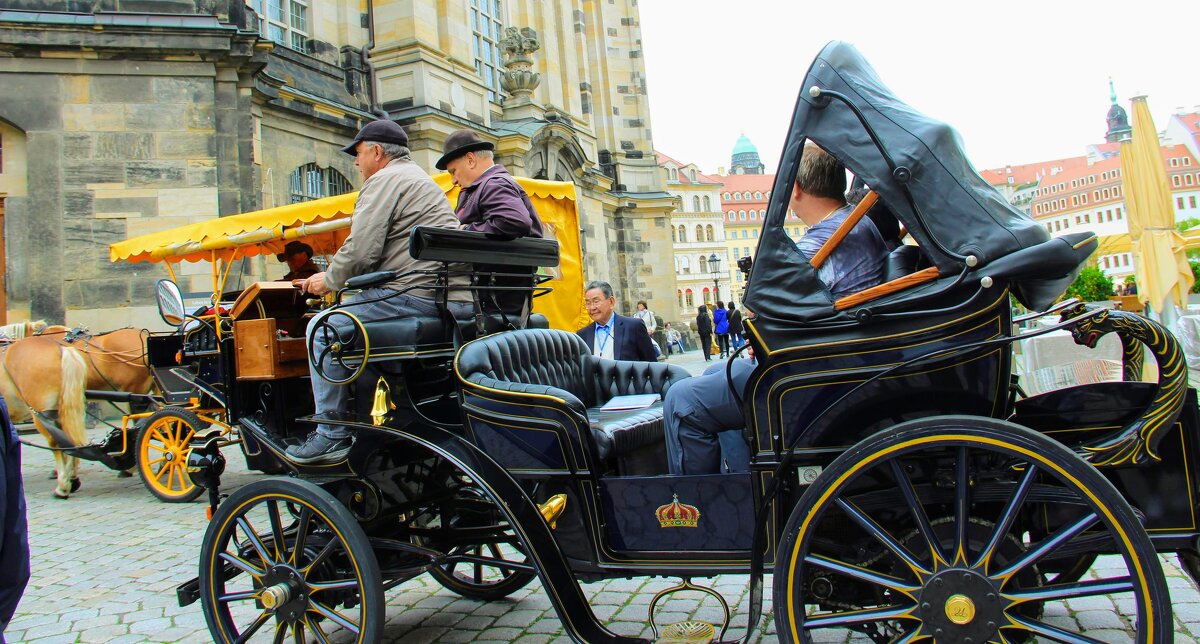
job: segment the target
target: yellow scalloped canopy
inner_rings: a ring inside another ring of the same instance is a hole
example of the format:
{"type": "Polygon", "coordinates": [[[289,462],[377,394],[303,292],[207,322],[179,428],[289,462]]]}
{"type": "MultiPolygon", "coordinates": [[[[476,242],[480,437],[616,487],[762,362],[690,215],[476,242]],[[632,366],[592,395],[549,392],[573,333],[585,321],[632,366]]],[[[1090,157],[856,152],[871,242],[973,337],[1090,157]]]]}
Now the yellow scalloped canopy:
{"type": "MultiPolygon", "coordinates": [[[[358,192],[214,219],[137,237],[110,245],[110,261],[149,262],[216,261],[231,262],[242,257],[280,253],[288,241],[298,240],[310,245],[318,255],[333,255],[349,235],[354,205],[358,192]]],[[[517,178],[538,210],[546,236],[558,240],[560,247],[560,265],[549,271],[553,279],[546,285],[555,290],[546,296],[534,299],[533,311],[546,314],[554,328],[574,330],[583,326],[589,321],[583,302],[583,261],[574,183],[517,178]]],[[[446,193],[452,207],[457,201],[459,190],[452,182],[447,172],[432,177],[446,193]]]]}
{"type": "MultiPolygon", "coordinates": [[[[358,192],[214,219],[141,236],[110,245],[110,260],[136,262],[229,260],[262,254],[280,253],[288,241],[299,240],[310,245],[318,255],[335,253],[348,235],[354,205],[358,192]]],[[[575,201],[575,191],[573,183],[537,180],[520,177],[518,181],[536,202],[540,199],[575,201]]],[[[459,189],[452,182],[448,173],[440,173],[432,177],[446,193],[452,204],[456,203],[459,189]]]]}
{"type": "Polygon", "coordinates": [[[228,260],[267,253],[280,253],[288,241],[298,239],[312,246],[316,254],[333,254],[348,234],[357,192],[342,195],[209,220],[137,237],[110,245],[110,260],[135,262],[228,260]]]}

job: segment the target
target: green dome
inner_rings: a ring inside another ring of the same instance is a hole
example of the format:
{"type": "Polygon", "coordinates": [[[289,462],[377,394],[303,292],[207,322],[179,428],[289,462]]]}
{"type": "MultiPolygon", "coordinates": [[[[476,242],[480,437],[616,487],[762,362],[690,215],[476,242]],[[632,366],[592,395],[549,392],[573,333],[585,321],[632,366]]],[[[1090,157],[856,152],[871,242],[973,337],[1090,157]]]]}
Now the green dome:
{"type": "Polygon", "coordinates": [[[733,150],[732,154],[735,155],[746,153],[752,153],[757,154],[757,148],[743,133],[738,139],[733,150]]]}

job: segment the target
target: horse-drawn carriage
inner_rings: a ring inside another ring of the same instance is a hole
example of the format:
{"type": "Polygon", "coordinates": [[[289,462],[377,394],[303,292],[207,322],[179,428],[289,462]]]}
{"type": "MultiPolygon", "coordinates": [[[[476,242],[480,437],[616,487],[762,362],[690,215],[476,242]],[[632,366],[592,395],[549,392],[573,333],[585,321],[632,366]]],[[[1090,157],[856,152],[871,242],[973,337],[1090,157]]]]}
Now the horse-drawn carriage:
{"type": "MultiPolygon", "coordinates": [[[[729,572],[751,573],[745,618],[753,630],[762,614],[762,572],[773,571],[775,621],[780,639],[809,642],[818,629],[849,629],[879,642],[1100,641],[1067,622],[1042,619],[1050,602],[1106,596],[1141,643],[1172,640],[1171,602],[1156,551],[1176,551],[1194,576],[1197,562],[1198,417],[1176,340],[1159,325],[1131,314],[1055,303],[1097,245],[1090,233],[1056,237],[1010,206],[973,172],[950,129],[899,103],[852,47],[834,42],[822,51],[804,78],[745,297],[755,317],[744,325],[758,364],[741,398],[752,457],[750,472],[692,476],[666,475],[660,405],[618,412],[600,409],[614,395],[664,393],[688,374],[669,364],[599,360],[577,336],[520,319],[509,332],[478,310],[473,319],[417,318],[312,330],[338,334],[328,357],[354,372],[355,409],[332,421],[352,427],[357,437],[345,462],[303,467],[278,456],[317,419],[294,417],[296,392],[279,392],[241,427],[294,475],[253,482],[220,499],[216,492],[223,463],[214,441],[198,436],[188,454],[188,474],[213,491],[214,512],[202,546],[199,577],[178,587],[182,604],[200,600],[212,634],[219,641],[328,639],[337,630],[359,642],[382,638],[386,591],[424,572],[460,595],[486,600],[504,597],[539,576],[570,638],[583,641],[638,641],[609,631],[591,611],[579,581],[653,575],[685,578],[674,590],[708,590],[691,579],[729,572]],[[788,196],[806,139],[822,145],[872,188],[850,221],[879,201],[900,221],[910,241],[889,255],[887,280],[879,286],[834,301],[785,232],[788,196]],[[1011,369],[1014,333],[1013,299],[1038,314],[1061,313],[1060,325],[1089,346],[1105,333],[1118,333],[1126,347],[1126,382],[1085,385],[1025,398],[1011,369]],[[1143,349],[1157,359],[1157,382],[1139,383],[1143,349]]],[[[414,231],[413,256],[443,262],[443,276],[476,258],[529,271],[556,261],[549,241],[492,245],[484,255],[474,234],[414,231]]],[[[728,617],[725,624],[683,623],[667,626],[665,637],[723,638],[728,617]]],[[[358,277],[360,289],[391,275],[358,277]]]]}

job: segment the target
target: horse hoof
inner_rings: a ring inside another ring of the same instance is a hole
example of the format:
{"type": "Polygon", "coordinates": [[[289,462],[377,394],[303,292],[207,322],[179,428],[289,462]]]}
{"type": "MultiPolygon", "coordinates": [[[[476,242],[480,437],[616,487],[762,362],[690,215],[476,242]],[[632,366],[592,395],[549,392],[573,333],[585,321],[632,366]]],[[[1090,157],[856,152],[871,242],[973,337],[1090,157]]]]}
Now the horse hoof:
{"type": "Polygon", "coordinates": [[[77,491],[81,488],[81,480],[78,478],[72,478],[71,481],[70,492],[73,493],[77,491]]]}
{"type": "Polygon", "coordinates": [[[69,498],[69,494],[64,494],[60,493],[57,489],[54,492],[54,497],[61,500],[66,500],[69,498]]]}
{"type": "Polygon", "coordinates": [[[50,480],[56,480],[58,475],[56,470],[52,472],[52,474],[48,477],[46,477],[50,480]]]}
{"type": "Polygon", "coordinates": [[[129,478],[133,476],[133,473],[128,470],[122,470],[117,473],[118,478],[129,478]]]}

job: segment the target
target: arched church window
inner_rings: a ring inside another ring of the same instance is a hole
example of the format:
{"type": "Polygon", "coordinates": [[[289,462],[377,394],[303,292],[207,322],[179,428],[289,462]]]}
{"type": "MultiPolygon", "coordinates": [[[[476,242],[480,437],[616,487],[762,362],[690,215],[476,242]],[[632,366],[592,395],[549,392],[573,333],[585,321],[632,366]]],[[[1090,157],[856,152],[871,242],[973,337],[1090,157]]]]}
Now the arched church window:
{"type": "Polygon", "coordinates": [[[710,242],[715,241],[714,234],[714,227],[711,225],[707,225],[705,229],[705,239],[710,242]]]}
{"type": "Polygon", "coordinates": [[[353,191],[353,187],[347,179],[337,170],[330,168],[322,168],[313,163],[309,163],[298,168],[292,172],[289,179],[290,187],[290,203],[297,203],[332,196],[344,194],[353,191]]]}

